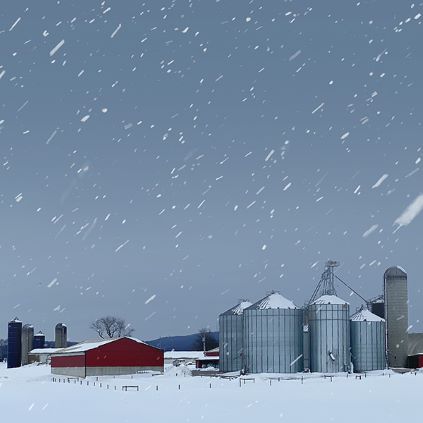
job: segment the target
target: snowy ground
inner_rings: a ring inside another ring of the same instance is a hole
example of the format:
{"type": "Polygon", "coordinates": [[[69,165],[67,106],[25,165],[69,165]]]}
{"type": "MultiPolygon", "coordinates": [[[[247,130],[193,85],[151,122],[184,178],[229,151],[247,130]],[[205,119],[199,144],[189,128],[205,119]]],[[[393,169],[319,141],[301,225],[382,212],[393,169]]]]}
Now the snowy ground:
{"type": "Polygon", "coordinates": [[[315,377],[293,380],[268,380],[264,374],[241,383],[238,378],[230,380],[184,375],[180,368],[169,369],[164,375],[153,376],[149,374],[131,377],[103,378],[88,378],[81,383],[77,381],[54,383],[48,366],[29,366],[19,369],[7,369],[0,363],[0,414],[3,419],[9,418],[18,423],[27,419],[32,422],[86,422],[90,421],[119,422],[148,421],[153,418],[158,422],[211,422],[217,420],[224,422],[256,422],[266,417],[269,422],[281,421],[292,422],[354,422],[358,420],[392,422],[408,422],[421,421],[421,408],[419,402],[423,386],[423,374],[384,374],[370,375],[360,380],[351,375],[328,378],[315,377]],[[139,385],[139,391],[122,392],[122,385],[139,385]]]}

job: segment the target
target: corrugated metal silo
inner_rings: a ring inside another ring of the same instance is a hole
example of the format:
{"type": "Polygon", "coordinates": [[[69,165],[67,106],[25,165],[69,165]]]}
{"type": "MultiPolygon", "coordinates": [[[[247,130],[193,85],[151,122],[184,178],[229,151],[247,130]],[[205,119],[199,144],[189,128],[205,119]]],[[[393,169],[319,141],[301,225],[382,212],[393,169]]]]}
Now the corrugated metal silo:
{"type": "Polygon", "coordinates": [[[308,306],[308,320],[310,335],[311,372],[333,373],[349,371],[351,362],[350,349],[350,333],[349,304],[335,295],[323,295],[308,306]]]}
{"type": "Polygon", "coordinates": [[[36,349],[45,348],[45,335],[41,331],[34,335],[33,342],[33,349],[36,349]]]}
{"type": "Polygon", "coordinates": [[[408,355],[408,301],[407,274],[401,267],[391,267],[386,270],[384,274],[385,320],[386,318],[386,335],[388,367],[406,367],[408,355]]]}
{"type": "Polygon", "coordinates": [[[243,311],[253,303],[246,301],[241,301],[239,304],[223,313],[219,317],[219,367],[220,371],[226,372],[241,371],[244,366],[244,352],[243,329],[243,311]]]}
{"type": "Polygon", "coordinates": [[[66,325],[62,323],[58,323],[55,327],[55,348],[66,348],[67,346],[67,327],[66,325]]]}
{"type": "Polygon", "coordinates": [[[274,292],[256,303],[244,311],[244,330],[246,361],[246,370],[251,373],[291,373],[304,371],[303,348],[303,310],[296,307],[293,302],[283,297],[280,293],[274,292]]]}
{"type": "Polygon", "coordinates": [[[360,372],[384,369],[386,367],[385,352],[385,320],[365,309],[361,309],[351,317],[351,350],[352,360],[355,372],[360,372]]]}
{"type": "Polygon", "coordinates": [[[21,341],[22,333],[22,322],[16,318],[8,323],[8,342],[7,365],[8,368],[15,368],[21,366],[21,355],[22,345],[21,341]]]}
{"type": "Polygon", "coordinates": [[[22,345],[21,354],[21,361],[22,365],[26,365],[29,363],[28,356],[29,352],[33,349],[34,327],[33,326],[29,324],[25,324],[22,328],[21,345],[22,345]]]}

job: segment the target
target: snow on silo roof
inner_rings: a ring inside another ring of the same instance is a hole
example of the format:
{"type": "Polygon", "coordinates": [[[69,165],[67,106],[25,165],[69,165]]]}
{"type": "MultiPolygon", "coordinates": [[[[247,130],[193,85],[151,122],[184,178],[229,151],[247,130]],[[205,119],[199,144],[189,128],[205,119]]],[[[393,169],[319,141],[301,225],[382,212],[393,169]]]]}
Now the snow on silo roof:
{"type": "Polygon", "coordinates": [[[260,310],[269,309],[296,309],[298,308],[292,301],[287,299],[278,292],[274,292],[260,300],[251,306],[250,309],[256,309],[260,310]]]}
{"type": "Polygon", "coordinates": [[[394,266],[389,268],[384,272],[385,277],[407,277],[407,273],[406,272],[402,267],[398,266],[394,266]]]}
{"type": "Polygon", "coordinates": [[[322,295],[322,296],[315,300],[312,304],[316,304],[329,305],[327,304],[340,305],[349,304],[349,303],[342,299],[334,295],[322,295]]]}
{"type": "Polygon", "coordinates": [[[353,315],[351,318],[352,321],[358,321],[377,322],[382,322],[386,321],[382,318],[372,313],[367,309],[363,308],[353,315]]]}
{"type": "Polygon", "coordinates": [[[245,309],[251,306],[252,304],[251,302],[244,300],[243,299],[240,303],[228,310],[221,314],[228,315],[242,315],[244,310],[245,309]]]}

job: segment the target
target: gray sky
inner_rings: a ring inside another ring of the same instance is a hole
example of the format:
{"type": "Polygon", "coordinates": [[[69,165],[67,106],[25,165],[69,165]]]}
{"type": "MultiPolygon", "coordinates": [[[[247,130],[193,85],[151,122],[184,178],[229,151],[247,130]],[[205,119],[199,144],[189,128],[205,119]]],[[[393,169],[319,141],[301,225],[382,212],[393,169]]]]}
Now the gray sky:
{"type": "MultiPolygon", "coordinates": [[[[328,258],[341,260],[339,274],[367,298],[381,293],[383,270],[390,265],[401,264],[409,273],[410,321],[414,330],[423,330],[421,275],[423,219],[419,197],[423,192],[422,167],[422,3],[405,0],[339,1],[236,1],[232,0],[22,1],[4,3],[0,13],[0,234],[0,337],[6,337],[7,321],[16,316],[52,337],[55,322],[67,322],[71,340],[90,338],[89,322],[106,313],[121,315],[136,328],[136,336],[144,339],[194,332],[207,325],[216,330],[216,316],[244,297],[254,301],[275,288],[301,306],[310,297],[328,258]],[[401,228],[394,222],[412,202],[412,211],[400,219],[401,228]]],[[[338,294],[358,305],[348,291],[340,289],[338,294]]]]}

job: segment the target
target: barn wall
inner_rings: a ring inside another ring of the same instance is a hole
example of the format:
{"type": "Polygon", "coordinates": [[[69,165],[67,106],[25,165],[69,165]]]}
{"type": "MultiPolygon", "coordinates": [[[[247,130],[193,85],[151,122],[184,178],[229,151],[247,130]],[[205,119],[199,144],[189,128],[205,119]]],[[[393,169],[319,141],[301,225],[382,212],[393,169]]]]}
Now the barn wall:
{"type": "Polygon", "coordinates": [[[101,376],[120,375],[137,374],[135,373],[146,371],[155,371],[162,372],[164,367],[159,366],[155,367],[143,366],[127,366],[123,367],[117,366],[113,366],[109,367],[105,366],[106,367],[86,367],[86,376],[101,376]]]}
{"type": "Polygon", "coordinates": [[[85,354],[83,353],[78,353],[80,354],[71,355],[67,355],[59,356],[61,355],[53,356],[51,358],[51,365],[52,369],[55,368],[65,368],[70,367],[68,368],[77,367],[85,367],[85,354]]]}
{"type": "Polygon", "coordinates": [[[51,373],[57,375],[61,375],[74,377],[78,377],[85,378],[86,374],[85,373],[86,368],[84,367],[52,367],[51,369],[51,373]]]}
{"type": "Polygon", "coordinates": [[[164,355],[163,351],[145,344],[140,343],[127,338],[123,338],[101,346],[92,350],[86,351],[86,367],[99,367],[103,368],[112,367],[129,367],[150,369],[158,369],[163,370],[164,362],[164,355]]]}

